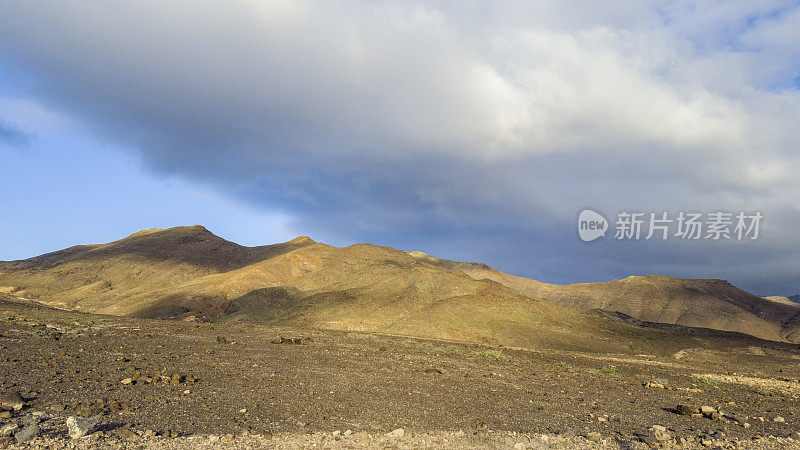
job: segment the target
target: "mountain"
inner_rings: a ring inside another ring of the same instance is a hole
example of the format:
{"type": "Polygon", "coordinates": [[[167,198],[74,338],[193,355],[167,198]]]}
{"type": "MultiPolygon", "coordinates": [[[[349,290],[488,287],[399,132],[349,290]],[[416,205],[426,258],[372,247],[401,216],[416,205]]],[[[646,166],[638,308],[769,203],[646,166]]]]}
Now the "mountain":
{"type": "Polygon", "coordinates": [[[790,298],[788,299],[796,303],[800,303],[800,294],[796,294],[798,295],[794,295],[787,298],[790,298]]]}
{"type": "MultiPolygon", "coordinates": [[[[594,283],[560,286],[505,274],[483,264],[448,261],[420,253],[367,244],[334,247],[303,236],[275,245],[245,247],[222,239],[200,226],[146,230],[107,244],[77,246],[22,261],[0,262],[0,293],[64,309],[112,315],[170,319],[250,322],[345,330],[353,330],[485,342],[494,342],[527,347],[550,346],[620,350],[643,332],[629,323],[662,323],[738,332],[773,340],[797,341],[797,308],[755,296],[719,280],[688,280],[653,276],[594,283]]],[[[646,333],[653,340],[665,332],[651,330],[646,333]]]]}
{"type": "Polygon", "coordinates": [[[777,296],[766,296],[765,299],[770,301],[779,303],[781,304],[795,307],[800,308],[800,304],[798,304],[790,299],[789,297],[777,296]]]}
{"type": "Polygon", "coordinates": [[[596,309],[621,313],[641,321],[707,328],[744,333],[764,339],[795,342],[800,340],[800,310],[797,305],[768,300],[740,289],[723,280],[683,279],[655,275],[647,276],[633,276],[623,279],[606,282],[557,285],[505,274],[480,263],[467,263],[444,260],[417,252],[410,252],[414,257],[448,268],[459,270],[476,279],[487,279],[496,281],[524,295],[543,299],[561,305],[584,310],[596,309]]]}

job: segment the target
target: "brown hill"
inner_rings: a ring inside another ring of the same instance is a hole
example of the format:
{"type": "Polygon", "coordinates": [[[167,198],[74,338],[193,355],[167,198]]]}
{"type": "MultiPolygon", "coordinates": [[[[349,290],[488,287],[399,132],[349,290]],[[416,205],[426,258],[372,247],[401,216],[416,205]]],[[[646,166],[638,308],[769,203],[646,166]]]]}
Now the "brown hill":
{"type": "Polygon", "coordinates": [[[683,280],[660,277],[636,277],[604,283],[556,286],[498,272],[483,264],[456,262],[369,244],[359,244],[338,248],[302,236],[281,244],[246,248],[215,236],[201,226],[144,231],[108,244],[78,246],[26,260],[0,263],[0,292],[65,309],[124,316],[225,321],[242,321],[334,329],[367,331],[535,347],[540,345],[615,350],[627,348],[633,340],[641,338],[641,328],[589,311],[598,309],[622,313],[641,322],[657,322],[740,332],[768,339],[794,341],[797,309],[756,297],[719,280],[683,280]]]}
{"type": "Polygon", "coordinates": [[[723,280],[685,279],[654,275],[648,276],[634,276],[609,282],[556,285],[506,274],[495,270],[483,264],[455,262],[432,257],[420,252],[409,252],[414,256],[443,267],[456,268],[476,279],[488,279],[496,281],[522,294],[547,300],[561,305],[584,310],[600,309],[606,311],[618,312],[642,321],[708,328],[743,333],[769,340],[784,340],[794,342],[800,340],[800,331],[797,324],[800,319],[798,306],[763,298],[740,289],[723,280]]]}

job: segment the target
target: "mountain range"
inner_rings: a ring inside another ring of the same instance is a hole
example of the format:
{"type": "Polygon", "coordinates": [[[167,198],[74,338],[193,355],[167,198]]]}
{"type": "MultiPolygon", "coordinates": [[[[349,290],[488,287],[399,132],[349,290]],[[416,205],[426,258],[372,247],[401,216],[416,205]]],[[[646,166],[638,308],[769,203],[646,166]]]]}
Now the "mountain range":
{"type": "Polygon", "coordinates": [[[740,333],[775,341],[800,342],[800,305],[755,296],[722,280],[684,279],[661,276],[635,276],[609,282],[556,285],[506,274],[483,264],[445,260],[416,251],[408,252],[388,247],[366,244],[335,247],[301,236],[281,244],[247,247],[222,239],[201,226],[144,230],[112,243],[77,246],[24,260],[0,262],[0,293],[9,299],[34,301],[57,308],[100,314],[165,319],[246,322],[431,337],[534,347],[541,345],[580,346],[587,343],[612,350],[627,343],[637,323],[663,324],[740,333]]]}

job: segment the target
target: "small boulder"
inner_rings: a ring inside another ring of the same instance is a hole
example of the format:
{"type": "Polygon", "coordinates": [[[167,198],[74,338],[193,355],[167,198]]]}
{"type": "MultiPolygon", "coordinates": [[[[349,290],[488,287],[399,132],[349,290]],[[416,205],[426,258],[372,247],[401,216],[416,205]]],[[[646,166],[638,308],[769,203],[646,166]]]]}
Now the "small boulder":
{"type": "Polygon", "coordinates": [[[586,438],[591,441],[596,442],[600,442],[602,438],[602,437],[601,433],[597,432],[590,432],[586,434],[586,438]]]}
{"type": "Polygon", "coordinates": [[[786,422],[785,421],[784,417],[778,416],[773,419],[773,422],[782,423],[786,422]]]}
{"type": "Polygon", "coordinates": [[[672,436],[669,432],[666,427],[659,425],[653,425],[650,430],[656,440],[660,442],[663,442],[672,440],[672,436]]]}
{"type": "Polygon", "coordinates": [[[700,407],[700,411],[704,416],[709,417],[714,413],[717,412],[716,408],[709,406],[704,405],[700,407]]]}
{"type": "Polygon", "coordinates": [[[676,409],[678,414],[681,415],[688,415],[699,414],[701,410],[697,407],[692,405],[679,404],[676,409]]]}
{"type": "Polygon", "coordinates": [[[395,437],[403,437],[405,433],[405,432],[403,428],[399,428],[387,433],[388,436],[395,437]]]}
{"type": "Polygon", "coordinates": [[[92,433],[98,428],[100,421],[98,418],[84,418],[73,416],[69,416],[66,421],[69,436],[73,439],[77,439],[92,433]]]}
{"type": "Polygon", "coordinates": [[[114,432],[117,436],[124,440],[133,441],[139,440],[140,436],[127,426],[116,429],[114,432]]]}
{"type": "Polygon", "coordinates": [[[15,423],[10,423],[0,427],[0,436],[9,436],[11,435],[19,429],[19,425],[15,423]]]}
{"type": "Polygon", "coordinates": [[[40,433],[40,429],[38,424],[34,423],[15,433],[14,436],[18,443],[23,443],[35,437],[40,433]]]}
{"type": "Polygon", "coordinates": [[[9,411],[19,411],[24,407],[25,403],[23,399],[17,391],[13,391],[4,395],[0,400],[0,408],[9,411]]]}

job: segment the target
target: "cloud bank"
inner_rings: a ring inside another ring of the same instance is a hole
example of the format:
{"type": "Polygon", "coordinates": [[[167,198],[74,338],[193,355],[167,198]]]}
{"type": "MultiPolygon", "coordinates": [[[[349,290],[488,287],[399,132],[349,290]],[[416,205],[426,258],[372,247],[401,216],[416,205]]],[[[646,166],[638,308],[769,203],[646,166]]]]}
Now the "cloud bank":
{"type": "Polygon", "coordinates": [[[30,96],[114,141],[135,148],[155,172],[185,176],[247,201],[291,213],[304,231],[347,241],[372,241],[462,258],[487,260],[505,270],[557,282],[605,279],[637,273],[721,277],[765,294],[800,291],[798,220],[800,117],[800,6],[793,2],[660,2],[620,1],[609,7],[590,2],[491,3],[435,2],[162,2],[147,1],[108,5],[80,2],[7,2],[0,5],[0,65],[27,76],[30,96]],[[612,216],[621,210],[662,211],[760,210],[766,218],[761,240],[753,243],[605,242],[589,245],[578,241],[574,222],[579,211],[589,206],[612,216]]]}

